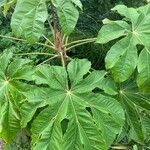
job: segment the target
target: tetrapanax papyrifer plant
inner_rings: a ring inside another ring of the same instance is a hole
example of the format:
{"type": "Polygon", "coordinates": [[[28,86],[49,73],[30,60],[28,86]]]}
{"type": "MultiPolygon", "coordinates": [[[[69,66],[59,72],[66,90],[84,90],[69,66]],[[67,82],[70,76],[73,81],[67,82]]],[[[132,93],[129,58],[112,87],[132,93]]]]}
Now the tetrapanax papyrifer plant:
{"type": "Polygon", "coordinates": [[[150,140],[150,45],[150,4],[137,8],[129,8],[123,5],[118,5],[111,10],[121,15],[121,20],[115,20],[104,19],[104,24],[96,38],[80,39],[72,42],[70,38],[76,26],[79,16],[79,12],[84,10],[80,0],[7,0],[9,1],[1,0],[0,5],[3,9],[5,16],[10,8],[14,8],[11,20],[11,26],[14,37],[0,35],[2,37],[47,47],[49,52],[45,53],[41,52],[23,53],[16,54],[8,50],[1,53],[0,60],[0,136],[6,144],[6,147],[11,144],[19,133],[24,130],[27,135],[31,144],[27,149],[40,150],[107,150],[110,148],[115,149],[127,149],[127,144],[133,148],[148,148],[150,140]],[[106,56],[105,61],[106,70],[94,70],[91,63],[86,59],[72,59],[66,53],[77,46],[92,42],[103,44],[113,40],[115,44],[111,47],[106,56]],[[36,65],[31,60],[19,57],[26,55],[43,55],[48,56],[48,60],[36,65]],[[47,62],[55,58],[61,59],[61,66],[48,64],[47,62]],[[50,30],[50,35],[46,34],[46,30],[50,30]],[[45,42],[41,42],[41,38],[45,38],[45,42]]]}

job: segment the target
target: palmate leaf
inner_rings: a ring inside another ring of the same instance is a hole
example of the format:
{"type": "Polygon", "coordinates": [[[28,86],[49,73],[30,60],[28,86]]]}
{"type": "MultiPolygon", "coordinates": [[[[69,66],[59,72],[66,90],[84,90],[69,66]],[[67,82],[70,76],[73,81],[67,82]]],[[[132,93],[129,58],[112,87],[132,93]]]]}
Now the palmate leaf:
{"type": "Polygon", "coordinates": [[[121,85],[120,87],[119,96],[118,98],[122,104],[125,110],[126,114],[127,121],[130,127],[130,131],[129,132],[130,138],[139,143],[143,144],[145,136],[141,118],[139,110],[144,110],[150,112],[150,95],[144,95],[139,92],[138,88],[135,83],[131,81],[127,81],[127,82],[121,85]]]}
{"type": "Polygon", "coordinates": [[[19,112],[22,101],[25,97],[22,93],[28,90],[29,86],[19,80],[32,80],[31,79],[31,75],[33,74],[33,70],[35,70],[29,65],[30,61],[31,60],[20,59],[16,59],[12,61],[12,53],[10,52],[2,52],[4,53],[0,55],[0,136],[5,142],[10,143],[14,138],[19,130],[20,128],[20,114],[19,112]],[[30,76],[30,79],[29,78],[28,76],[30,76]]]}
{"type": "Polygon", "coordinates": [[[126,116],[126,121],[129,127],[129,128],[126,126],[127,133],[126,134],[129,141],[133,140],[138,143],[142,144],[144,143],[145,133],[144,134],[145,129],[143,125],[141,116],[140,111],[147,112],[149,113],[150,111],[150,95],[148,94],[142,94],[139,90],[134,80],[132,79],[127,81],[123,83],[121,83],[118,87],[117,85],[114,81],[110,79],[108,81],[109,76],[101,82],[101,86],[99,86],[100,88],[104,90],[104,92],[110,95],[114,95],[114,96],[120,103],[124,109],[126,116]]]}
{"type": "Polygon", "coordinates": [[[35,43],[39,39],[43,32],[44,28],[44,22],[46,21],[47,17],[47,9],[46,4],[44,0],[21,0],[17,1],[16,7],[14,12],[12,16],[11,22],[11,26],[13,31],[15,35],[19,36],[23,35],[30,43],[35,43]]]}
{"type": "Polygon", "coordinates": [[[149,42],[150,38],[150,29],[149,31],[150,25],[150,13],[148,10],[150,4],[147,4],[147,5],[138,9],[131,8],[127,8],[127,7],[123,5],[119,5],[112,9],[113,11],[117,11],[119,14],[126,17],[124,21],[105,21],[105,24],[100,31],[97,39],[97,43],[106,43],[112,40],[116,39],[120,37],[124,37],[115,44],[108,52],[105,60],[107,69],[111,69],[115,81],[120,82],[126,81],[131,76],[135,69],[138,63],[139,72],[138,83],[138,84],[144,92],[148,92],[149,83],[147,84],[143,83],[147,80],[148,82],[149,78],[148,71],[147,72],[148,64],[147,66],[143,66],[143,55],[148,55],[150,52],[149,48],[150,46],[149,42]],[[144,46],[145,48],[142,53],[139,59],[139,64],[138,61],[137,54],[137,50],[136,46],[140,44],[144,46]],[[143,75],[144,78],[143,81],[140,81],[143,75]]]}
{"type": "Polygon", "coordinates": [[[79,15],[78,8],[75,6],[79,6],[77,7],[82,8],[82,5],[80,0],[64,0],[66,1],[62,0],[52,0],[52,4],[56,7],[58,18],[59,16],[59,21],[62,29],[65,34],[69,35],[74,29],[76,25],[77,21],[79,17],[79,15]]]}
{"type": "MultiPolygon", "coordinates": [[[[24,127],[32,118],[33,114],[32,112],[30,116],[30,111],[28,111],[32,104],[34,112],[38,109],[38,103],[43,103],[45,107],[42,110],[33,121],[31,130],[32,134],[32,149],[37,150],[37,149],[50,150],[74,150],[84,149],[99,150],[107,150],[115,138],[115,137],[120,131],[124,121],[124,113],[121,107],[118,102],[114,99],[100,94],[96,94],[91,91],[97,87],[97,86],[104,77],[106,72],[102,71],[94,71],[89,74],[89,70],[91,66],[90,62],[84,59],[80,60],[76,59],[70,62],[67,67],[67,73],[65,68],[57,66],[47,66],[45,65],[38,68],[34,77],[36,84],[49,85],[45,90],[41,89],[35,89],[34,94],[30,93],[26,95],[28,101],[22,106],[23,113],[22,117],[28,115],[27,120],[23,119],[23,123],[24,127]]],[[[39,109],[42,105],[40,104],[39,109]]]]}

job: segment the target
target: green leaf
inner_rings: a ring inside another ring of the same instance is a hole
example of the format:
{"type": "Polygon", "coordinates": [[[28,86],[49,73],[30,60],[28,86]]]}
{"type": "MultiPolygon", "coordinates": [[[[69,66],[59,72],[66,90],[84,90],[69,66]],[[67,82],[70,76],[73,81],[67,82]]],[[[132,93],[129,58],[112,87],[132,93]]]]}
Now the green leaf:
{"type": "Polygon", "coordinates": [[[126,112],[127,118],[127,120],[130,125],[130,138],[139,143],[143,144],[144,142],[144,133],[141,122],[141,118],[139,118],[138,111],[137,112],[136,108],[133,103],[131,103],[128,99],[124,98],[123,98],[125,105],[126,112]]]}
{"type": "Polygon", "coordinates": [[[106,69],[110,69],[114,67],[120,59],[120,57],[124,55],[129,48],[132,43],[130,45],[130,37],[126,37],[128,38],[124,38],[119,41],[113,45],[109,51],[108,52],[105,59],[106,65],[106,69]]]}
{"type": "Polygon", "coordinates": [[[93,71],[93,72],[81,81],[77,85],[73,86],[72,87],[73,90],[78,93],[83,93],[88,92],[92,90],[96,87],[98,87],[98,86],[101,82],[99,81],[103,80],[106,73],[105,71],[93,71]]]}
{"type": "Polygon", "coordinates": [[[37,67],[36,76],[32,78],[36,79],[36,83],[39,84],[49,84],[49,86],[53,89],[55,89],[62,90],[67,88],[67,82],[68,84],[67,78],[67,74],[65,70],[66,69],[59,66],[54,67],[50,67],[46,65],[47,66],[43,66],[38,68],[37,67]],[[50,81],[55,80],[52,82],[50,81]],[[50,73],[51,72],[53,73],[50,73]]]}
{"type": "Polygon", "coordinates": [[[99,32],[97,39],[97,41],[95,42],[103,44],[115,39],[116,39],[122,36],[125,36],[128,31],[128,27],[129,28],[131,27],[124,21],[110,21],[105,25],[103,26],[99,32]]]}
{"type": "Polygon", "coordinates": [[[116,11],[121,15],[124,16],[129,19],[130,19],[133,24],[135,25],[139,16],[139,15],[136,9],[134,8],[128,8],[127,6],[123,5],[118,5],[116,6],[111,10],[116,11]]]}
{"type": "Polygon", "coordinates": [[[34,70],[29,64],[30,60],[20,59],[16,59],[12,61],[12,53],[7,51],[2,54],[1,53],[0,60],[0,136],[5,142],[9,143],[13,140],[20,129],[20,107],[22,102],[25,97],[24,98],[23,92],[24,92],[30,89],[30,86],[23,82],[22,80],[24,80],[29,81],[26,79],[29,79],[28,75],[30,75],[30,81],[31,79],[31,75],[33,74],[34,70]],[[24,72],[24,68],[26,68],[26,73],[24,72]],[[23,72],[20,71],[22,70],[23,72]]]}
{"type": "Polygon", "coordinates": [[[0,64],[0,69],[3,73],[5,71],[7,67],[10,62],[10,58],[11,59],[13,55],[12,52],[4,52],[3,55],[0,56],[0,61],[1,59],[0,64]]]}
{"type": "Polygon", "coordinates": [[[67,68],[69,75],[70,81],[72,85],[73,86],[77,84],[82,80],[83,80],[83,75],[84,75],[90,70],[91,66],[91,64],[88,60],[84,59],[83,59],[78,62],[78,61],[74,59],[75,60],[71,61],[68,65],[68,70],[67,68]],[[80,67],[83,66],[83,67],[81,71],[80,67]]]}
{"type": "Polygon", "coordinates": [[[16,135],[19,129],[20,129],[20,125],[19,123],[20,117],[14,105],[11,101],[7,95],[5,98],[6,102],[3,104],[2,104],[0,112],[0,124],[1,128],[0,133],[0,137],[5,141],[9,143],[11,142],[16,135]]]}
{"type": "MultiPolygon", "coordinates": [[[[114,99],[100,94],[96,94],[91,91],[96,88],[98,83],[104,79],[105,71],[94,71],[89,74],[90,67],[91,63],[84,59],[82,60],[75,59],[70,62],[67,67],[67,72],[63,67],[53,66],[49,66],[45,65],[38,68],[36,73],[34,76],[35,81],[37,84],[48,85],[47,92],[47,97],[44,99],[40,99],[37,97],[41,97],[41,93],[37,92],[32,97],[33,100],[31,100],[31,96],[27,96],[28,104],[25,104],[26,106],[29,104],[33,106],[35,102],[44,102],[46,105],[39,114],[33,121],[31,130],[32,134],[32,149],[41,149],[41,148],[45,150],[50,149],[87,149],[98,150],[100,149],[105,150],[109,149],[110,146],[116,136],[120,131],[124,121],[124,113],[121,107],[118,102],[114,99]]],[[[32,110],[36,110],[37,106],[36,104],[32,110]]],[[[32,117],[27,117],[27,120],[30,121],[32,117]]],[[[27,110],[25,114],[29,116],[27,110]]]]}
{"type": "Polygon", "coordinates": [[[31,0],[33,1],[27,0],[21,0],[17,1],[16,7],[14,12],[12,16],[11,25],[13,32],[16,36],[20,36],[22,35],[31,43],[35,43],[41,36],[43,32],[44,28],[44,22],[46,21],[47,17],[47,10],[46,5],[44,0],[31,0]],[[23,6],[25,7],[22,7],[23,6]]]}
{"type": "Polygon", "coordinates": [[[126,50],[128,50],[121,56],[120,57],[120,58],[117,63],[112,69],[112,74],[116,82],[122,82],[127,80],[133,73],[136,67],[138,58],[136,48],[134,45],[129,45],[126,50]]]}
{"type": "Polygon", "coordinates": [[[118,93],[117,89],[117,85],[114,80],[110,77],[109,76],[105,78],[99,83],[98,87],[103,90],[104,90],[104,92],[110,95],[117,95],[118,93]]]}
{"type": "MultiPolygon", "coordinates": [[[[149,31],[150,25],[150,14],[148,10],[149,6],[149,4],[144,7],[144,8],[137,9],[131,8],[129,8],[123,5],[117,5],[115,8],[111,9],[116,11],[123,16],[125,16],[124,20],[118,21],[114,21],[106,20],[103,22],[107,24],[103,26],[99,32],[102,34],[98,36],[97,41],[100,43],[105,43],[120,37],[124,35],[124,38],[121,39],[112,46],[105,59],[107,69],[111,69],[115,81],[119,82],[123,82],[130,78],[130,77],[134,71],[137,66],[137,56],[138,58],[137,53],[138,55],[137,45],[141,45],[145,47],[145,49],[149,54],[150,52],[149,50],[150,48],[149,42],[150,38],[150,29],[149,31]],[[116,23],[114,26],[114,22],[116,23]],[[145,12],[144,10],[145,7],[145,12]],[[129,25],[124,25],[127,24],[129,25]]],[[[141,89],[143,89],[142,84],[144,84],[139,82],[141,81],[138,81],[138,85],[139,85],[141,89]]],[[[149,85],[145,85],[144,90],[148,89],[149,85]]],[[[148,67],[144,67],[144,72],[148,72],[145,69],[148,67]]],[[[150,79],[148,79],[144,74],[145,78],[145,81],[150,79]]]]}
{"type": "Polygon", "coordinates": [[[7,14],[11,7],[13,7],[13,6],[16,2],[18,0],[0,0],[0,7],[2,7],[2,10],[5,17],[6,17],[7,14]]]}
{"type": "Polygon", "coordinates": [[[150,10],[149,7],[150,9],[150,4],[148,4],[143,6],[142,6],[138,8],[138,11],[141,11],[145,16],[146,14],[146,16],[150,14],[150,10]]]}
{"type": "Polygon", "coordinates": [[[149,52],[145,49],[144,48],[140,54],[138,64],[138,74],[139,72],[137,79],[137,83],[140,88],[142,92],[147,93],[149,93],[150,89],[150,53],[147,53],[149,52]]]}
{"type": "Polygon", "coordinates": [[[0,0],[0,7],[4,5],[2,4],[4,4],[5,0],[0,0]]]}
{"type": "Polygon", "coordinates": [[[65,0],[67,1],[61,0],[52,0],[53,5],[56,7],[58,17],[59,17],[60,24],[62,29],[64,33],[68,35],[72,32],[73,32],[74,29],[76,25],[77,21],[79,17],[79,13],[77,8],[76,8],[72,2],[73,2],[77,5],[81,7],[78,1],[75,2],[74,0],[65,0]]]}
{"type": "Polygon", "coordinates": [[[121,85],[119,93],[122,95],[123,95],[135,105],[139,108],[141,109],[141,108],[145,110],[150,111],[150,95],[148,94],[144,94],[140,93],[140,92],[135,82],[134,82],[130,80],[126,82],[121,85]]]}
{"type": "Polygon", "coordinates": [[[139,143],[143,144],[145,136],[144,131],[140,114],[140,111],[138,110],[148,111],[149,113],[150,109],[150,96],[148,95],[144,95],[140,93],[136,84],[132,81],[133,79],[130,80],[122,84],[120,87],[118,98],[118,99],[121,103],[124,108],[126,115],[127,122],[130,128],[128,135],[130,135],[131,140],[133,140],[139,143]]]}
{"type": "Polygon", "coordinates": [[[82,9],[82,4],[80,0],[71,0],[73,3],[81,9],[82,9]]]}
{"type": "Polygon", "coordinates": [[[138,59],[136,47],[133,43],[133,39],[129,36],[121,40],[114,45],[110,50],[107,55],[105,59],[106,63],[106,68],[112,70],[113,78],[114,76],[115,81],[120,82],[122,82],[126,80],[131,76],[134,71],[135,67],[136,69],[138,59]]]}
{"type": "Polygon", "coordinates": [[[45,99],[47,98],[46,94],[48,93],[45,92],[45,88],[44,90],[41,88],[35,88],[35,89],[27,93],[24,93],[25,97],[28,97],[28,102],[24,102],[24,103],[21,107],[21,127],[24,128],[26,127],[28,122],[31,120],[38,108],[41,108],[45,106],[46,104],[45,99]]]}
{"type": "Polygon", "coordinates": [[[132,31],[133,37],[134,37],[137,44],[140,44],[144,46],[148,52],[150,52],[149,49],[150,45],[149,47],[149,39],[150,29],[149,31],[150,26],[150,22],[148,18],[149,18],[148,16],[144,16],[142,13],[139,17],[137,22],[138,22],[134,28],[133,29],[133,33],[132,31]]]}
{"type": "Polygon", "coordinates": [[[145,139],[146,140],[150,140],[150,120],[149,116],[145,116],[147,115],[143,116],[145,115],[142,116],[142,121],[143,127],[145,131],[146,136],[145,139]]]}
{"type": "Polygon", "coordinates": [[[141,112],[147,112],[148,115],[150,111],[150,95],[148,94],[141,94],[133,78],[125,82],[118,85],[113,82],[115,81],[110,80],[111,82],[109,83],[108,76],[106,79],[102,80],[100,87],[102,89],[104,89],[104,92],[110,95],[112,95],[114,94],[116,98],[120,103],[124,109],[126,116],[126,123],[124,127],[124,129],[121,133],[118,140],[119,140],[118,142],[122,141],[125,138],[129,139],[128,140],[128,142],[130,142],[134,141],[141,144],[144,144],[145,135],[145,129],[143,126],[143,124],[141,116],[141,112]],[[116,95],[116,93],[118,90],[118,95],[116,95]],[[109,84],[107,84],[108,81],[109,84]]]}

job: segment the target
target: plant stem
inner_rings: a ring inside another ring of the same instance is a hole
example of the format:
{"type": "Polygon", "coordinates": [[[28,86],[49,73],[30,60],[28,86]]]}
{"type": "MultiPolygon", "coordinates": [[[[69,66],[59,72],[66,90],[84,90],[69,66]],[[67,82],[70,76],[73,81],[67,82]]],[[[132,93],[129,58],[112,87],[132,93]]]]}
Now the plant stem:
{"type": "Polygon", "coordinates": [[[0,37],[12,40],[20,41],[24,42],[28,42],[26,40],[17,38],[15,37],[8,36],[4,35],[0,35],[0,37]]]}
{"type": "Polygon", "coordinates": [[[96,40],[94,39],[92,40],[87,41],[80,43],[78,43],[74,45],[67,48],[66,51],[70,51],[69,50],[78,46],[82,45],[93,42],[96,40]]]}
{"type": "Polygon", "coordinates": [[[52,23],[48,20],[49,25],[53,35],[53,39],[55,36],[55,35],[53,27],[51,24],[52,23]]]}
{"type": "Polygon", "coordinates": [[[84,42],[88,41],[86,42],[90,41],[94,41],[93,42],[97,39],[95,38],[87,38],[89,39],[84,39],[78,40],[68,43],[64,45],[66,47],[70,45],[78,43],[84,42]]]}
{"type": "Polygon", "coordinates": [[[65,43],[64,47],[66,50],[66,46],[65,45],[69,44],[68,43],[68,41],[69,37],[67,36],[65,40],[65,43]]]}
{"type": "Polygon", "coordinates": [[[38,66],[42,65],[51,60],[57,57],[58,57],[58,55],[54,55],[54,56],[47,59],[41,63],[36,66],[38,66]]]}
{"type": "Polygon", "coordinates": [[[55,47],[42,43],[38,42],[36,42],[36,44],[50,48],[54,50],[55,50],[55,47]]]}
{"type": "Polygon", "coordinates": [[[51,45],[52,46],[54,47],[55,46],[44,34],[43,36],[51,45]]]}
{"type": "Polygon", "coordinates": [[[61,62],[62,62],[62,66],[65,68],[66,65],[64,56],[62,52],[60,52],[61,62]]]}
{"type": "MultiPolygon", "coordinates": [[[[27,42],[27,40],[14,37],[2,35],[0,35],[0,37],[8,39],[13,40],[24,42],[27,42]]],[[[55,49],[55,47],[42,43],[38,42],[36,42],[36,44],[47,47],[53,49],[55,49]]]]}
{"type": "Polygon", "coordinates": [[[44,55],[51,56],[55,56],[55,54],[45,53],[36,52],[34,53],[19,53],[13,54],[18,56],[29,55],[44,55]]]}

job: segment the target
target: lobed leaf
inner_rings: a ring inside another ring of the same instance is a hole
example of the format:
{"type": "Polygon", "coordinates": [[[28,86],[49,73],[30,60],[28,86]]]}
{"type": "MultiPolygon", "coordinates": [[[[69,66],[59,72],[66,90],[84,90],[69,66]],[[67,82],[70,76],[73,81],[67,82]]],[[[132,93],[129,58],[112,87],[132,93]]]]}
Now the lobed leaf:
{"type": "Polygon", "coordinates": [[[24,92],[30,89],[30,86],[23,82],[23,80],[27,80],[25,81],[31,80],[31,75],[33,74],[34,70],[29,64],[30,60],[20,59],[16,59],[12,62],[12,56],[13,56],[11,52],[5,51],[0,56],[0,137],[6,141],[4,142],[10,143],[16,136],[16,135],[21,128],[20,125],[20,107],[23,100],[25,98],[23,92],[24,92]],[[30,74],[30,78],[29,80],[29,76],[30,74]]]}
{"type": "Polygon", "coordinates": [[[118,21],[111,21],[107,19],[104,22],[106,25],[103,26],[99,32],[99,34],[97,40],[98,43],[105,43],[118,38],[123,37],[117,41],[111,48],[108,52],[106,57],[105,60],[106,64],[106,68],[111,70],[113,76],[116,82],[123,82],[129,79],[132,74],[137,66],[138,64],[138,70],[139,73],[137,81],[139,88],[144,92],[148,92],[149,86],[149,82],[145,83],[144,82],[148,81],[149,76],[147,75],[148,63],[146,62],[145,61],[147,58],[143,60],[141,58],[143,53],[147,54],[148,57],[150,47],[149,42],[150,38],[150,22],[148,18],[150,18],[149,12],[149,8],[150,4],[146,4],[148,5],[141,7],[138,9],[133,8],[129,8],[123,5],[118,5],[111,10],[116,11],[121,15],[125,17],[124,20],[118,21]],[[139,62],[138,59],[138,52],[137,45],[141,45],[145,47],[145,51],[141,53],[139,57],[139,62]],[[147,66],[145,66],[145,63],[147,63],[147,66]],[[145,62],[143,64],[142,61],[143,61],[145,62]],[[141,68],[143,69],[139,70],[141,68]]]}
{"type": "Polygon", "coordinates": [[[26,110],[30,110],[30,106],[34,106],[34,107],[30,117],[27,111],[23,111],[23,116],[27,115],[28,116],[27,122],[23,121],[25,126],[32,118],[33,114],[38,107],[35,102],[43,102],[46,104],[45,107],[33,121],[31,130],[32,134],[32,149],[69,149],[89,149],[97,150],[101,149],[105,150],[109,148],[115,137],[120,131],[124,120],[124,113],[121,107],[118,102],[114,99],[100,94],[95,94],[91,91],[96,88],[100,82],[103,78],[104,80],[105,72],[101,71],[94,71],[89,74],[90,62],[84,59],[82,60],[75,59],[70,62],[67,67],[67,72],[63,67],[53,66],[42,66],[38,68],[34,77],[36,83],[48,85],[46,92],[46,99],[39,99],[41,96],[40,92],[36,92],[35,95],[31,96],[27,95],[27,101],[22,108],[26,107],[26,110]],[[32,102],[31,97],[34,99],[32,102]],[[26,106],[31,105],[28,107],[26,106]]]}
{"type": "Polygon", "coordinates": [[[145,136],[144,129],[142,124],[142,120],[139,109],[140,110],[144,110],[149,112],[150,110],[150,95],[144,95],[140,93],[137,86],[134,82],[130,80],[131,81],[125,82],[125,83],[121,85],[119,93],[119,97],[118,98],[122,104],[123,108],[124,106],[127,122],[130,128],[129,132],[128,130],[128,135],[130,136],[131,140],[133,140],[141,144],[145,143],[144,142],[145,136]]]}

